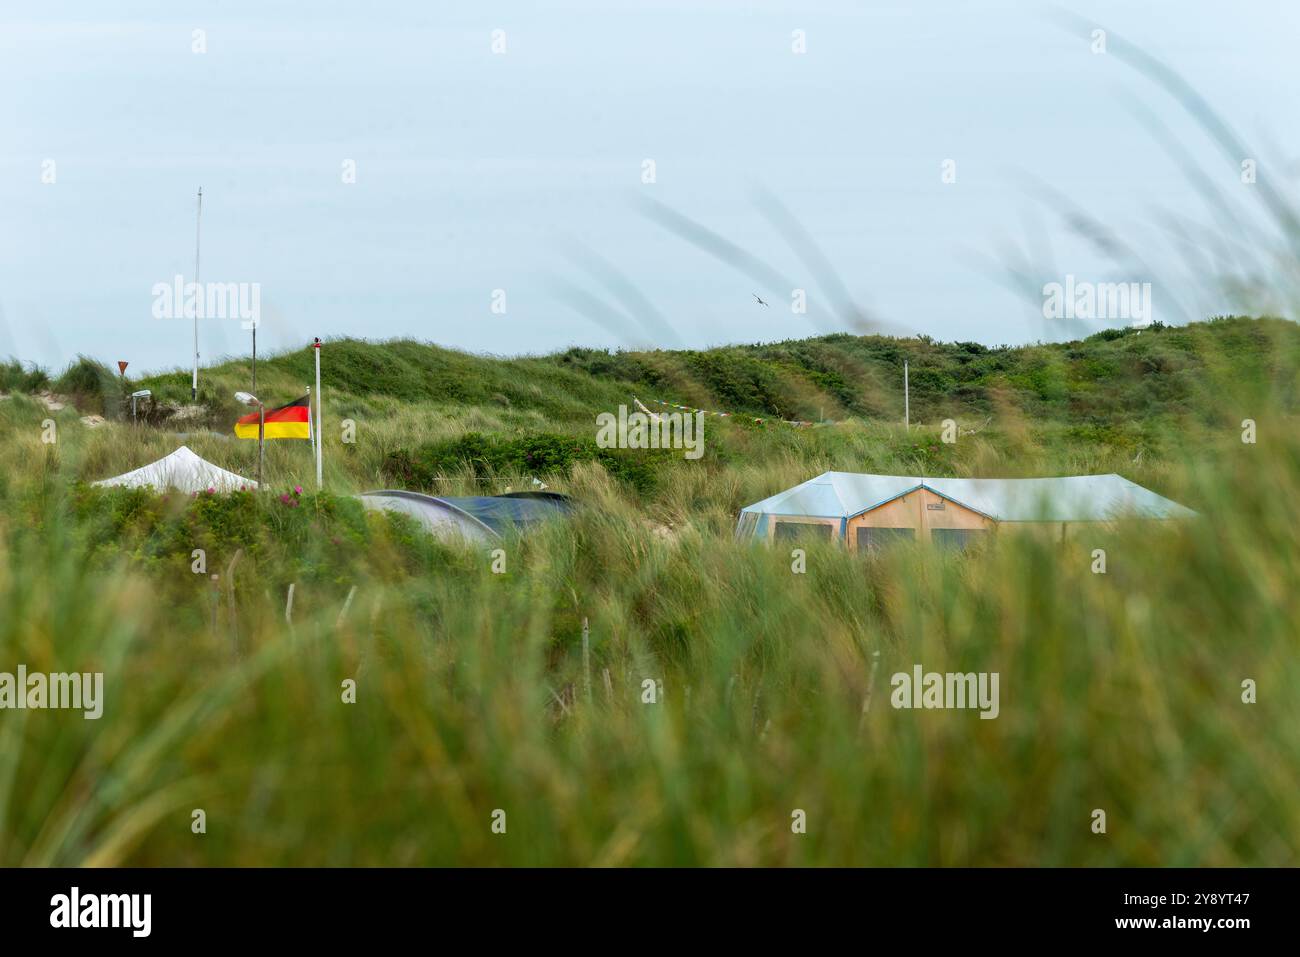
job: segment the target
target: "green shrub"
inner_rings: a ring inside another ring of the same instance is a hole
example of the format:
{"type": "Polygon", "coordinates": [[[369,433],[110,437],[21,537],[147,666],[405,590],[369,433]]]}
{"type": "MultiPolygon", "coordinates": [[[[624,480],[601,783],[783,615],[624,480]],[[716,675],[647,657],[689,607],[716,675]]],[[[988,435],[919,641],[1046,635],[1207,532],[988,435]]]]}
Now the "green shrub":
{"type": "Polygon", "coordinates": [[[435,479],[468,468],[479,478],[506,474],[547,475],[568,475],[576,462],[598,461],[607,472],[642,492],[651,492],[655,483],[654,463],[665,464],[671,453],[667,451],[602,449],[591,439],[543,433],[533,433],[513,439],[494,438],[471,432],[454,439],[422,446],[414,451],[403,448],[388,453],[382,466],[385,477],[404,486],[429,490],[437,488],[435,479]]]}

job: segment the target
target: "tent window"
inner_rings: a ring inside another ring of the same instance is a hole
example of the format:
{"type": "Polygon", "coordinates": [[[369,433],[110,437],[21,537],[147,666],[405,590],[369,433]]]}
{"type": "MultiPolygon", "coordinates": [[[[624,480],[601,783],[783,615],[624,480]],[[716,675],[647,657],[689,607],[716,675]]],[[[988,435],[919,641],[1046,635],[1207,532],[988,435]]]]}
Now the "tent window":
{"type": "Polygon", "coordinates": [[[937,546],[955,550],[964,550],[978,544],[986,533],[983,529],[931,529],[931,539],[937,546]]]}
{"type": "Polygon", "coordinates": [[[833,526],[829,524],[804,522],[778,521],[775,525],[774,539],[778,541],[795,541],[809,538],[830,540],[833,536],[833,526]]]}
{"type": "Polygon", "coordinates": [[[860,526],[857,530],[857,549],[862,550],[877,550],[899,541],[915,541],[915,529],[908,527],[880,527],[860,526]]]}

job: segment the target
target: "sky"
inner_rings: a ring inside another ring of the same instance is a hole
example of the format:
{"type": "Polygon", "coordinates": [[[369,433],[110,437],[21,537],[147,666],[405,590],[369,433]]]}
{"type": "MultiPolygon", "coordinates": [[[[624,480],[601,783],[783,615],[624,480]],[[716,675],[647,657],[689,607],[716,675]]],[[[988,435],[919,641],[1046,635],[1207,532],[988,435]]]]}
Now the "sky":
{"type": "MultiPolygon", "coordinates": [[[[1150,318],[1172,323],[1257,306],[1208,285],[1199,258],[1216,223],[1205,181],[1247,220],[1257,215],[1258,193],[1175,99],[1117,54],[1118,37],[1180,73],[1249,145],[1260,176],[1290,196],[1300,182],[1300,71],[1294,55],[1300,5],[1283,2],[920,2],[723,2],[719,0],[531,3],[315,2],[78,2],[0,2],[0,353],[58,369],[80,353],[147,371],[190,367],[192,326],[185,318],[155,318],[155,285],[195,274],[196,192],[202,186],[201,280],[258,285],[260,301],[259,353],[298,347],[317,337],[415,338],[473,352],[512,355],[585,347],[693,347],[790,339],[836,331],[883,331],[996,344],[1063,339],[1128,320],[1044,317],[1045,282],[1151,282],[1150,318]],[[1080,222],[1100,224],[1134,252],[1118,258],[1080,233],[1080,222]],[[746,258],[714,255],[721,240],[746,258]],[[1098,53],[1094,29],[1112,41],[1098,53]]],[[[233,318],[200,321],[202,362],[249,352],[249,333],[233,318]]]]}

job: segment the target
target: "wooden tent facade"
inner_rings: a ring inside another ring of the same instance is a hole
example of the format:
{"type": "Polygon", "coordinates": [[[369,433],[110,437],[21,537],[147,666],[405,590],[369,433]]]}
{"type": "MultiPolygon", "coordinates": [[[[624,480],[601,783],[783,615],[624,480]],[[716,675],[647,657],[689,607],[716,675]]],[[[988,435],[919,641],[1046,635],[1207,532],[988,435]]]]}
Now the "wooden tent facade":
{"type": "Polygon", "coordinates": [[[1066,539],[1074,529],[1108,523],[1122,518],[1163,519],[1194,517],[1193,511],[1116,475],[1082,476],[1036,479],[935,479],[843,473],[828,473],[746,508],[741,514],[736,536],[779,542],[809,538],[841,541],[850,550],[873,550],[896,541],[917,541],[961,549],[973,545],[998,528],[1007,527],[1066,539]]]}

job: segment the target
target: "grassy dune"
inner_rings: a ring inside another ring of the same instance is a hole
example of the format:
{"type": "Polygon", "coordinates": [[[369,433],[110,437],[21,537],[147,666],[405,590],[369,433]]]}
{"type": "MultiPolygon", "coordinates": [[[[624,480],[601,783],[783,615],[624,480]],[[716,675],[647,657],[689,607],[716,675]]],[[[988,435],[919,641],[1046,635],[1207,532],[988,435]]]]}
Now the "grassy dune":
{"type": "MultiPolygon", "coordinates": [[[[1292,865],[1300,848],[1300,645],[1300,415],[1300,335],[1286,321],[1237,319],[1001,351],[916,340],[841,337],[695,353],[572,353],[512,361],[469,356],[408,342],[327,344],[326,494],[316,495],[306,443],[268,444],[268,494],[188,497],[89,489],[81,483],[143,465],[179,444],[167,421],[134,429],[120,418],[120,384],[83,376],[78,408],[54,412],[20,391],[0,402],[0,670],[104,671],[106,703],[97,722],[70,711],[0,711],[0,864],[343,865],[347,864],[1292,865]],[[789,554],[732,541],[738,508],[828,468],[929,475],[1022,475],[1115,471],[1197,509],[1201,520],[1153,528],[1119,527],[1067,545],[1005,535],[968,559],[905,546],[873,559],[813,545],[805,574],[793,574],[789,554]],[[572,523],[505,546],[506,574],[493,574],[488,550],[438,545],[397,519],[364,513],[346,492],[394,484],[395,453],[429,464],[430,487],[457,493],[525,487],[535,475],[587,505],[572,523]],[[635,394],[762,416],[835,419],[820,429],[708,419],[703,460],[650,452],[632,465],[558,453],[560,440],[591,441],[594,417],[635,394]],[[892,709],[889,677],[921,663],[927,671],[999,672],[1001,715],[892,709]],[[468,433],[515,445],[493,462],[455,460],[468,433]],[[905,354],[913,367],[913,429],[902,429],[896,379],[905,354]],[[95,402],[110,421],[92,430],[78,419],[95,402]],[[952,446],[938,440],[944,417],[964,430],[952,446]],[[357,422],[356,443],[338,441],[343,417],[357,422]],[[1106,549],[1107,573],[1093,573],[1093,548],[1106,549]],[[1257,703],[1242,703],[1242,680],[1257,682],[1257,703]],[[1092,832],[1094,808],[1107,812],[1106,834],[1092,832]],[[791,833],[793,811],[806,812],[807,833],[791,833]],[[58,441],[42,443],[43,420],[54,419],[58,441]],[[206,811],[206,834],[190,830],[196,808],[206,811]],[[1245,418],[1256,421],[1257,442],[1242,443],[1245,418]],[[506,812],[506,834],[491,831],[494,810],[506,812]],[[206,551],[206,573],[193,572],[193,549],[206,551]],[[284,618],[289,584],[296,585],[292,623],[284,618]],[[341,700],[346,679],[356,681],[356,703],[341,700]],[[556,468],[529,466],[541,448],[556,468]]],[[[230,362],[206,371],[199,420],[227,430],[237,411],[225,397],[248,385],[246,363],[230,362]]],[[[259,392],[287,402],[311,379],[309,349],[259,363],[259,392]]],[[[255,445],[199,432],[183,440],[212,461],[251,476],[255,445]]],[[[187,373],[142,380],[167,405],[188,403],[187,373]]]]}

